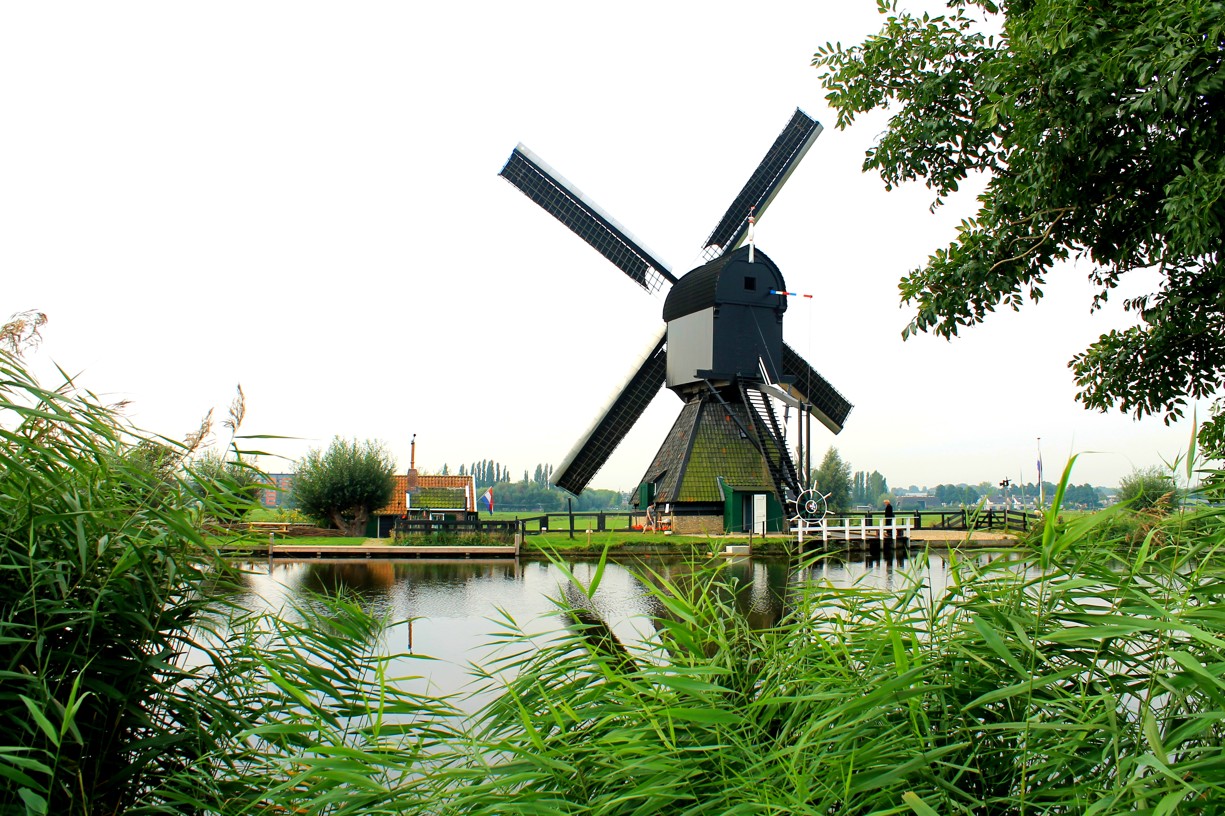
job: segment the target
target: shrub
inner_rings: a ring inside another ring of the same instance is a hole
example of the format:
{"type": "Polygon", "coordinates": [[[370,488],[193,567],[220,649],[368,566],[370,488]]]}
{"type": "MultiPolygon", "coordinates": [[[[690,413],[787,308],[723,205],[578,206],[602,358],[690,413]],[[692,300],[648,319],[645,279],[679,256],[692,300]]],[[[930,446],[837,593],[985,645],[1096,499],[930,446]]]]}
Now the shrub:
{"type": "Polygon", "coordinates": [[[1118,501],[1137,511],[1150,511],[1164,514],[1169,512],[1172,506],[1177,505],[1179,493],[1171,474],[1155,466],[1142,469],[1137,469],[1122,479],[1119,486],[1118,501]]]}

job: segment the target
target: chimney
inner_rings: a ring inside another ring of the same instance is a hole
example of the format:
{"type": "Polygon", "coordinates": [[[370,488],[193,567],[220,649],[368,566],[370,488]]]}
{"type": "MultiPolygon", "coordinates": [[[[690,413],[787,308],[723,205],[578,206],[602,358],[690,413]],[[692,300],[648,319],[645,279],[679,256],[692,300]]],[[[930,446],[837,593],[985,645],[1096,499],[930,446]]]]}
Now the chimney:
{"type": "Polygon", "coordinates": [[[410,493],[417,493],[419,486],[418,477],[418,473],[415,466],[415,440],[416,436],[414,433],[410,446],[410,466],[407,472],[406,479],[406,490],[410,493]]]}

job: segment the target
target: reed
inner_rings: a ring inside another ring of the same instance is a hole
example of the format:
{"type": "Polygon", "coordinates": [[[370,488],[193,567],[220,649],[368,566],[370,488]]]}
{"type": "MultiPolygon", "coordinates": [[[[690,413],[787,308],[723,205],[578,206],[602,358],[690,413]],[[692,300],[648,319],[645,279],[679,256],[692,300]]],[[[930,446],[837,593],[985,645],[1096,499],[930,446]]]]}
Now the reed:
{"type": "MultiPolygon", "coordinates": [[[[401,813],[415,790],[432,789],[434,778],[420,773],[441,735],[453,736],[454,711],[445,700],[409,692],[412,679],[391,677],[382,623],[344,599],[322,599],[315,605],[272,615],[244,616],[226,600],[242,587],[242,577],[200,533],[210,522],[243,512],[253,503],[249,482],[234,468],[195,470],[192,457],[211,433],[210,417],[182,443],[143,433],[125,421],[122,410],[76,390],[70,379],[49,390],[31,376],[20,355],[41,321],[12,321],[0,330],[0,736],[0,815],[190,813],[378,813],[384,806],[401,813]]],[[[242,414],[241,393],[229,416],[234,432],[242,414]]]]}
{"type": "Polygon", "coordinates": [[[195,590],[211,565],[195,531],[208,505],[184,500],[189,493],[178,471],[191,446],[143,437],[126,428],[118,409],[76,392],[68,380],[55,389],[44,389],[29,375],[14,351],[0,351],[0,731],[7,736],[0,752],[0,774],[8,784],[0,795],[0,811],[35,813],[121,813],[132,805],[143,791],[183,769],[208,748],[209,732],[188,726],[198,721],[192,701],[182,691],[183,674],[175,660],[190,645],[185,635],[203,600],[195,590]]]}
{"type": "Polygon", "coordinates": [[[0,814],[656,814],[1212,814],[1225,812],[1225,565],[1225,517],[1214,507],[1150,518],[1141,529],[1117,523],[1126,509],[1060,521],[1058,508],[1071,463],[1042,530],[1026,548],[951,561],[945,589],[905,581],[891,591],[796,583],[778,626],[756,629],[732,601],[739,587],[714,565],[664,575],[643,566],[638,573],[658,602],[652,637],[624,643],[591,603],[605,570],[603,559],[588,582],[572,579],[558,602],[558,631],[542,638],[502,619],[500,661],[472,670],[491,702],[469,717],[393,669],[413,659],[388,647],[386,625],[351,600],[331,597],[271,615],[240,615],[225,600],[243,580],[199,532],[207,518],[233,516],[250,495],[223,471],[195,479],[189,461],[207,426],[182,443],[139,433],[115,409],[70,386],[44,389],[25,370],[11,334],[42,325],[31,319],[0,332],[0,729],[0,814]]]}
{"type": "Polygon", "coordinates": [[[517,674],[474,724],[478,750],[454,767],[450,813],[714,813],[882,814],[1225,813],[1225,615],[1218,604],[1225,585],[1220,553],[1225,534],[1219,509],[1188,516],[1169,518],[1133,550],[1109,534],[1110,516],[1080,518],[1061,526],[1055,512],[1034,550],[953,561],[945,593],[913,582],[891,593],[863,588],[797,587],[786,620],[769,631],[755,631],[726,599],[732,590],[716,570],[688,585],[646,575],[663,609],[656,639],[642,645],[622,644],[580,604],[563,604],[568,627],[546,643],[511,631],[506,640],[518,648],[486,675],[517,674]]]}

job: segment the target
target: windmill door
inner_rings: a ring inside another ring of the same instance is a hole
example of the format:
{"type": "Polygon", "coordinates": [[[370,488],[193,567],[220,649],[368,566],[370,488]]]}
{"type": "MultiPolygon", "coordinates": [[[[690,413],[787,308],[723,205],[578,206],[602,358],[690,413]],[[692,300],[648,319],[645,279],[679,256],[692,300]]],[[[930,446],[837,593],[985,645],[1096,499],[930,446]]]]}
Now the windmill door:
{"type": "Polygon", "coordinates": [[[765,535],[768,517],[767,504],[767,495],[763,493],[745,494],[743,500],[743,521],[744,529],[760,535],[765,535]]]}

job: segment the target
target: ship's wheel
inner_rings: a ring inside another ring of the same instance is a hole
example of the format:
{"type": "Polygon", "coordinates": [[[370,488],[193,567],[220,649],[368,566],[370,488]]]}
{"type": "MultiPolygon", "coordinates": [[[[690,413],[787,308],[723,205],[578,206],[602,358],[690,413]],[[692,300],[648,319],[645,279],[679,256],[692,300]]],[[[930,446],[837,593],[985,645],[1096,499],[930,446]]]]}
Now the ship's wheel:
{"type": "Polygon", "coordinates": [[[829,515],[827,500],[830,493],[823,494],[815,488],[809,488],[801,493],[797,500],[797,510],[799,515],[807,521],[819,521],[829,515]]]}

